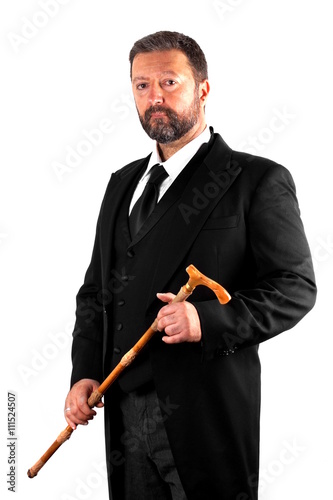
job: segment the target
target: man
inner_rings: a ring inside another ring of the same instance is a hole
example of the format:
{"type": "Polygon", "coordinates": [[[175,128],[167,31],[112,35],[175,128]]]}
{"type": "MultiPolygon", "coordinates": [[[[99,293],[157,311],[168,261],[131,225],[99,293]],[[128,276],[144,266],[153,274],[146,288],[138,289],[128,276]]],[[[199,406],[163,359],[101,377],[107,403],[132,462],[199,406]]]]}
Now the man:
{"type": "Polygon", "coordinates": [[[144,332],[157,315],[159,331],[144,350],[105,395],[105,429],[110,499],[252,500],[257,498],[259,451],[260,373],[258,344],[294,326],[314,306],[316,291],[310,254],[299,213],[293,180],[286,169],[272,161],[231,150],[219,136],[206,126],[205,109],[209,88],[206,58],[195,41],[179,33],[159,32],[135,42],[130,54],[132,88],[141,124],[149,136],[157,142],[153,153],[146,158],[135,161],[112,175],[101,207],[92,259],[77,298],[77,320],[74,332],[72,387],[65,401],[65,419],[74,428],[91,420],[96,412],[87,406],[87,398],[144,332]],[[200,286],[186,303],[170,304],[174,295],[187,280],[186,267],[192,263],[211,278],[221,283],[232,295],[231,301],[222,307],[209,289],[200,286]],[[158,197],[155,208],[146,209],[147,191],[158,197]]]}

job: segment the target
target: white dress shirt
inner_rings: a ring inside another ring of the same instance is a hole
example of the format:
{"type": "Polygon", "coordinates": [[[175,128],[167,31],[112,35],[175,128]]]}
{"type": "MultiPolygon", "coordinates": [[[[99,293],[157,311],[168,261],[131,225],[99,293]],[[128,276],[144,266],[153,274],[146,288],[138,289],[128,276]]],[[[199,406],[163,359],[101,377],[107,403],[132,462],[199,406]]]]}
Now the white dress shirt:
{"type": "Polygon", "coordinates": [[[168,176],[162,183],[160,187],[158,200],[158,202],[184,168],[198,151],[202,144],[209,142],[211,134],[208,126],[207,125],[203,132],[197,137],[191,141],[178,151],[166,161],[162,162],[158,152],[157,143],[155,143],[155,147],[150,157],[148,165],[135,190],[130,204],[129,213],[130,213],[134,205],[141,195],[148,181],[151,168],[158,163],[163,166],[168,174],[168,176]]]}

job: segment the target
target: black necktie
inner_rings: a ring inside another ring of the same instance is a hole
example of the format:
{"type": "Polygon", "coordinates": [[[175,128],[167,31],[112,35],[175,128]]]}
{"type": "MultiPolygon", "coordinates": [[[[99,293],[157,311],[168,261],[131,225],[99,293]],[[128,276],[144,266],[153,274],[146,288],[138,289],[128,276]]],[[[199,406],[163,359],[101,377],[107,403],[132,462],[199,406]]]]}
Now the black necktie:
{"type": "Polygon", "coordinates": [[[142,194],[135,204],[130,214],[129,221],[130,230],[132,237],[137,233],[145,221],[153,211],[157,203],[160,185],[168,175],[163,166],[158,163],[151,168],[149,178],[142,194]]]}

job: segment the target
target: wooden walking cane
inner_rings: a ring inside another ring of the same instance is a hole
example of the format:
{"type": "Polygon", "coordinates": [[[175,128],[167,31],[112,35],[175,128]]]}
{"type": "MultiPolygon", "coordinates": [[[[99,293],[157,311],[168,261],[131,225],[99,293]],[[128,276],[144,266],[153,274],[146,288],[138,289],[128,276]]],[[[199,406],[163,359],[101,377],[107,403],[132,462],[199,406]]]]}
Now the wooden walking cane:
{"type": "MultiPolygon", "coordinates": [[[[91,395],[88,400],[89,407],[92,408],[99,402],[106,391],[118,377],[126,367],[130,365],[137,355],[153,336],[157,330],[158,322],[156,318],[153,323],[133,347],[124,355],[119,363],[97,389],[91,395]]],[[[204,285],[211,289],[215,294],[221,304],[226,304],[231,298],[229,294],[221,285],[201,274],[192,264],[186,268],[189,278],[187,284],[183,286],[175,297],[172,302],[183,302],[189,297],[198,285],[204,285]]],[[[73,429],[68,425],[59,435],[55,441],[38,461],[27,472],[29,478],[35,477],[39,471],[60,446],[71,437],[73,429]]]]}

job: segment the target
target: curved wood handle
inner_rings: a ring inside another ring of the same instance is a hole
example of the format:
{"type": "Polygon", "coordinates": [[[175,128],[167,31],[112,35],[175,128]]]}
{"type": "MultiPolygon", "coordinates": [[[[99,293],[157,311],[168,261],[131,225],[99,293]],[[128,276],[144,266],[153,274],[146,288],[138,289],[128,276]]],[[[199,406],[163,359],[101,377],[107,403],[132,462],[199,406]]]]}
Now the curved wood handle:
{"type": "Polygon", "coordinates": [[[221,304],[225,304],[231,300],[230,294],[218,283],[209,278],[195,268],[192,264],[186,268],[187,273],[188,273],[190,278],[188,284],[184,287],[189,286],[193,288],[199,285],[203,285],[211,289],[215,294],[221,304]]]}

